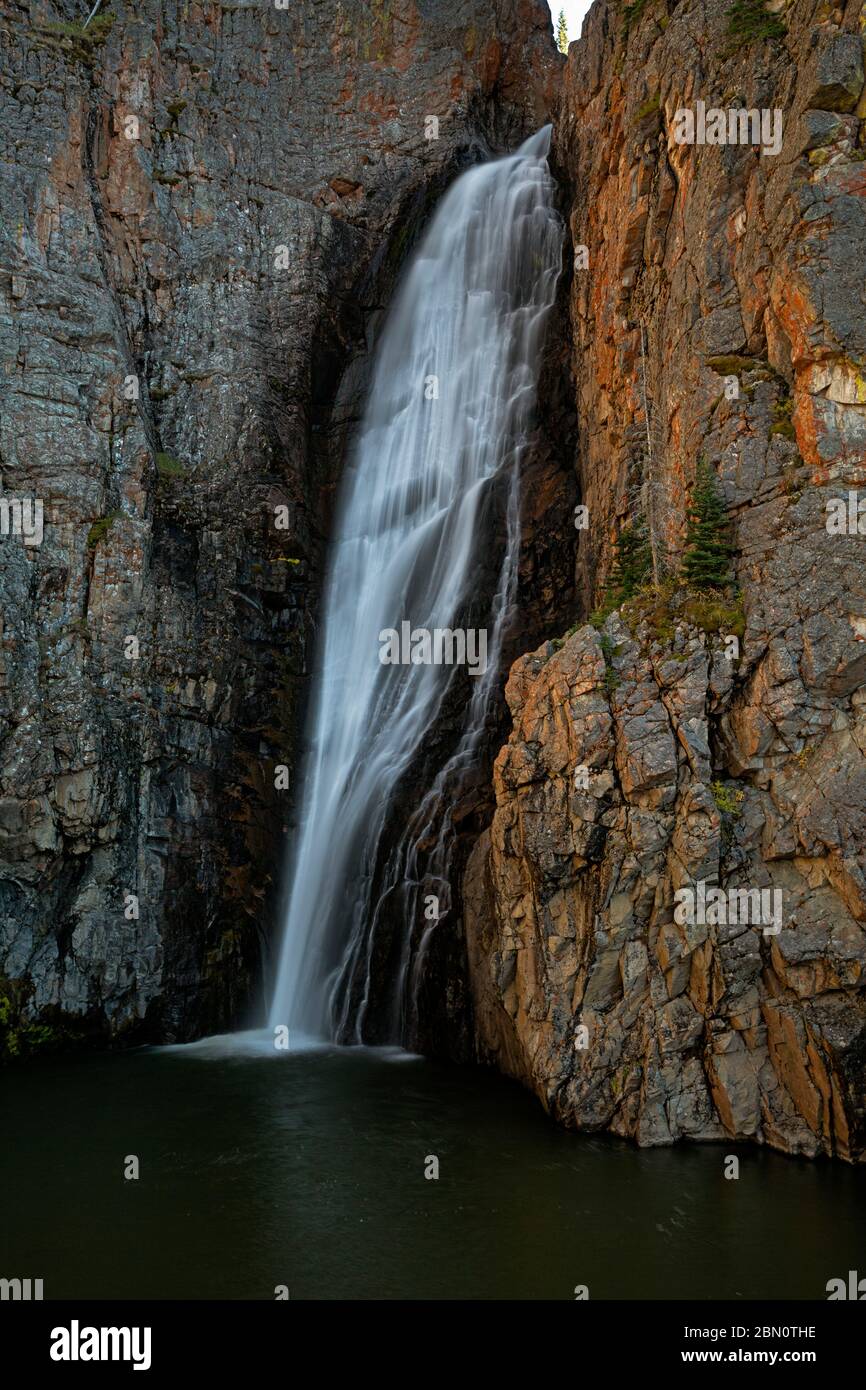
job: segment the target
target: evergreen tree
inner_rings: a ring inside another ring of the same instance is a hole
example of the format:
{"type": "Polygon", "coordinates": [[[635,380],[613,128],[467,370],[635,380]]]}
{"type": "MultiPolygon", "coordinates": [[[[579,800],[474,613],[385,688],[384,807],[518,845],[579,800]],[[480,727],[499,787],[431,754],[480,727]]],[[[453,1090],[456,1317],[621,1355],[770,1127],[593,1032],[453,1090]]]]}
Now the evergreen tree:
{"type": "Polygon", "coordinates": [[[610,578],[610,586],[616,593],[618,602],[622,602],[632,597],[648,579],[652,568],[652,554],[645,520],[641,517],[635,522],[628,522],[620,532],[616,542],[616,550],[610,578]]]}
{"type": "Polygon", "coordinates": [[[568,34],[566,18],[563,10],[560,11],[557,23],[557,45],[559,49],[563,54],[567,54],[568,46],[568,34]]]}
{"type": "Polygon", "coordinates": [[[725,507],[719,491],[715,475],[703,457],[698,463],[687,515],[686,549],[683,558],[681,576],[686,583],[698,588],[723,588],[732,580],[730,560],[735,550],[729,540],[730,530],[725,507]]]}

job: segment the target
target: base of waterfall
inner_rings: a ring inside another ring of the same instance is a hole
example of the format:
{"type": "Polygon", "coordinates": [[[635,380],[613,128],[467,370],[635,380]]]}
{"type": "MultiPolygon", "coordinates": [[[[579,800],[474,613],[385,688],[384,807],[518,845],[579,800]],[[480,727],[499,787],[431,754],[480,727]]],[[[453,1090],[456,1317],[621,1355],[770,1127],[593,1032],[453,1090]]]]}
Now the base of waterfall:
{"type": "Polygon", "coordinates": [[[407,1062],[424,1060],[418,1055],[396,1046],[341,1045],[294,1030],[290,1031],[285,1045],[276,1045],[275,1030],[270,1028],[208,1036],[190,1043],[168,1045],[147,1050],[167,1054],[177,1054],[206,1061],[217,1061],[234,1058],[267,1059],[292,1057],[312,1053],[325,1054],[330,1053],[346,1055],[357,1054],[375,1057],[387,1062],[407,1062]]]}

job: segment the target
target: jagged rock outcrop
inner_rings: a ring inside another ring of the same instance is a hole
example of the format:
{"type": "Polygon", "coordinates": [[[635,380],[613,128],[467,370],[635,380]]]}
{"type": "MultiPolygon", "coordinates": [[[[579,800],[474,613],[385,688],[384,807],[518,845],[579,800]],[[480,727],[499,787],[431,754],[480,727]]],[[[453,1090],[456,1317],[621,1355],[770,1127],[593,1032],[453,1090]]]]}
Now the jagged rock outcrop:
{"type": "Polygon", "coordinates": [[[511,147],[544,120],[556,64],[543,0],[321,0],[287,4],[113,2],[83,31],[88,3],[7,5],[0,28],[3,243],[0,259],[5,372],[0,458],[3,496],[43,500],[46,532],[39,547],[0,537],[0,1013],[97,1035],[174,1039],[243,1022],[258,998],[262,946],[275,929],[278,875],[331,498],[363,387],[368,335],[430,202],[459,165],[486,146],[511,147]]]}
{"type": "Polygon", "coordinates": [[[589,1129],[606,1128],[650,1145],[679,1139],[756,1138],[796,1153],[859,1157],[863,1150],[862,1089],[866,931],[836,889],[828,861],[804,851],[810,800],[822,791],[821,772],[797,762],[801,797],[786,830],[798,843],[790,853],[773,857],[767,846],[779,824],[778,806],[764,787],[713,772],[713,729],[729,717],[737,678],[722,637],[676,620],[675,636],[658,638],[655,624],[632,606],[608,619],[601,633],[585,625],[558,650],[550,643],[514,665],[507,692],[515,729],[495,768],[496,816],[470,859],[465,887],[473,986],[483,1054],[536,1089],[557,1119],[589,1129]],[[745,911],[693,913],[694,921],[678,920],[676,891],[698,883],[774,893],[782,915],[755,924],[745,911]]]}
{"type": "Polygon", "coordinates": [[[562,1121],[655,1144],[682,1137],[755,1139],[792,1152],[862,1158],[866,1147],[866,609],[864,522],[849,508],[866,495],[866,310],[866,95],[861,7],[813,4],[780,10],[781,37],[751,43],[729,32],[725,2],[701,6],[651,4],[623,11],[597,2],[570,54],[555,151],[573,198],[570,233],[589,258],[574,269],[570,304],[581,489],[590,514],[578,566],[585,614],[602,594],[617,528],[641,504],[650,516],[660,570],[675,576],[682,548],[686,499],[701,454],[716,472],[733,522],[741,606],[721,617],[684,609],[673,584],[608,619],[601,634],[584,625],[558,650],[545,646],[514,666],[508,691],[515,729],[495,768],[496,815],[469,864],[463,892],[480,1052],[531,1086],[562,1121]],[[780,109],[784,124],[780,151],[676,143],[676,112],[702,100],[708,108],[780,109]],[[777,935],[750,923],[676,922],[676,891],[697,884],[781,891],[782,925],[777,935]],[[839,502],[854,525],[827,525],[839,502]],[[576,767],[588,767],[588,788],[574,785],[576,767]]]}

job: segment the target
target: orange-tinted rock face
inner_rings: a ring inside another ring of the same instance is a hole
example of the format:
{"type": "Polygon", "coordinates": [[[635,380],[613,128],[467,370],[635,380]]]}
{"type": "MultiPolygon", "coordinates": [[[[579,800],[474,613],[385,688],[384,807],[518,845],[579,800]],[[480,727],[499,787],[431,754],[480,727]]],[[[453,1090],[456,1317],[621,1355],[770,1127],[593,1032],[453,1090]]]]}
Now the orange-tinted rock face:
{"type": "Polygon", "coordinates": [[[866,229],[863,23],[859,5],[822,9],[814,19],[788,9],[786,38],[729,49],[724,6],[649,5],[626,36],[620,11],[597,2],[570,54],[556,126],[555,158],[569,191],[571,240],[588,251],[588,268],[575,264],[570,302],[578,477],[589,515],[577,569],[586,614],[602,593],[619,524],[642,508],[654,531],[660,575],[678,575],[688,494],[701,455],[714,469],[733,520],[744,626],[732,657],[723,639],[739,626],[734,605],[719,624],[673,600],[650,601],[518,661],[510,685],[514,730],[495,767],[496,815],[470,860],[465,887],[466,921],[480,1053],[531,1086],[555,1115],[572,1126],[608,1129],[648,1145],[683,1138],[750,1138],[798,1153],[863,1157],[866,1051],[866,514],[858,530],[855,493],[866,500],[866,229]],[[700,101],[708,108],[780,109],[784,121],[777,155],[748,145],[677,144],[677,112],[700,101]],[[749,919],[678,922],[676,890],[699,883],[731,892],[765,890],[780,907],[778,932],[749,919]]]}
{"type": "Polygon", "coordinates": [[[360,407],[370,313],[385,304],[419,221],[471,147],[511,148],[542,123],[556,65],[543,0],[447,0],[434,6],[409,0],[292,0],[288,6],[114,0],[109,31],[80,35],[81,5],[6,6],[3,28],[2,192],[5,397],[0,435],[3,493],[44,499],[47,533],[38,549],[0,538],[0,991],[28,1015],[104,1034],[173,1039],[244,1022],[260,999],[262,940],[272,934],[290,794],[274,770],[293,781],[298,703],[303,699],[328,515],[348,425],[360,407]]]}

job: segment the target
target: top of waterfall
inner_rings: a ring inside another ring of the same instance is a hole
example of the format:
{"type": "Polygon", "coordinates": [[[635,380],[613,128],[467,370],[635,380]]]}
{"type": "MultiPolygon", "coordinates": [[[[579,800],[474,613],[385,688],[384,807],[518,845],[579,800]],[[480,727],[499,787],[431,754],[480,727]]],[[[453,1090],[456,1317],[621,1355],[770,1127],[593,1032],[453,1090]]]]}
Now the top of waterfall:
{"type": "Polygon", "coordinates": [[[549,152],[553,127],[550,122],[522,143],[516,154],[539,158],[546,157],[549,152]]]}

